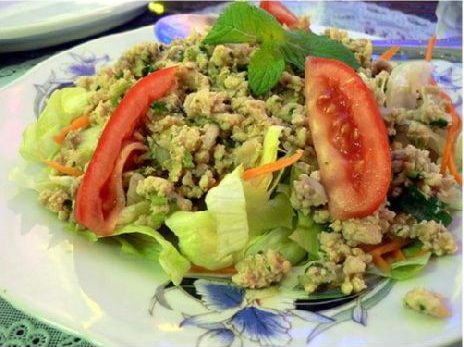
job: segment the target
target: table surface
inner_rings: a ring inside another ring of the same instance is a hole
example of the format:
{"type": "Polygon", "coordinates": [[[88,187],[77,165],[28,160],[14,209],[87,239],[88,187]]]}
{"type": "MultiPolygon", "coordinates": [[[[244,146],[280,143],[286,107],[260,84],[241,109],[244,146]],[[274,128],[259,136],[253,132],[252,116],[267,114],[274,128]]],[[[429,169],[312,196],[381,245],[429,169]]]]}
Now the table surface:
{"type": "MultiPolygon", "coordinates": [[[[436,1],[428,2],[402,1],[393,2],[387,1],[381,1],[377,3],[332,1],[328,2],[298,2],[288,1],[288,5],[297,14],[308,14],[311,18],[311,23],[348,29],[386,38],[402,38],[427,39],[435,32],[436,20],[435,10],[437,5],[436,1]]],[[[143,14],[125,24],[94,36],[52,47],[32,51],[0,54],[0,87],[7,85],[26,73],[31,67],[53,55],[90,39],[130,30],[143,26],[154,24],[161,17],[146,10],[143,14]]],[[[0,297],[0,346],[5,345],[9,335],[13,334],[18,328],[25,328],[28,334],[34,334],[45,338],[46,344],[39,346],[49,346],[90,347],[92,344],[77,337],[71,336],[16,309],[0,297]]],[[[217,13],[227,4],[201,1],[182,1],[178,2],[164,2],[167,10],[163,15],[184,12],[217,13]]],[[[463,343],[457,343],[454,347],[461,346],[463,343]]]]}

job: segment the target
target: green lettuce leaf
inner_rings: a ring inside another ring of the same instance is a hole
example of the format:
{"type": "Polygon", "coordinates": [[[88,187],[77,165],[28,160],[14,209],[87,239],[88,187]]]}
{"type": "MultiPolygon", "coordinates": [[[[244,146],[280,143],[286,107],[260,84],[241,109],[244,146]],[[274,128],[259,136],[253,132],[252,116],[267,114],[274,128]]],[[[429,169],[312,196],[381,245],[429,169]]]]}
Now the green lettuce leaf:
{"type": "Polygon", "coordinates": [[[97,146],[100,137],[103,130],[103,125],[96,125],[87,128],[81,132],[81,139],[82,139],[77,148],[82,154],[83,157],[86,162],[90,161],[91,158],[97,146]]]}
{"type": "Polygon", "coordinates": [[[248,233],[249,229],[247,220],[247,216],[244,187],[242,181],[243,168],[240,166],[222,179],[219,185],[209,190],[205,200],[209,211],[216,221],[218,240],[218,252],[223,256],[242,250],[248,241],[248,233]]]}
{"type": "Polygon", "coordinates": [[[318,237],[319,233],[324,230],[323,226],[314,222],[311,216],[306,216],[302,213],[298,213],[298,221],[297,226],[289,238],[297,243],[301,247],[308,252],[309,260],[317,260],[320,258],[319,253],[319,241],[318,237]]]}
{"type": "Polygon", "coordinates": [[[266,191],[254,186],[246,184],[245,189],[245,193],[247,208],[247,213],[249,229],[249,233],[253,236],[261,234],[265,231],[281,227],[288,228],[292,228],[293,214],[293,209],[289,199],[285,194],[279,193],[273,199],[269,199],[266,191]]]}
{"type": "Polygon", "coordinates": [[[20,148],[20,154],[27,160],[36,161],[40,161],[44,159],[51,159],[58,150],[59,146],[54,142],[53,137],[64,127],[69,125],[73,119],[81,115],[88,103],[87,93],[85,89],[80,87],[75,87],[71,88],[66,88],[58,90],[52,93],[44,110],[40,115],[37,121],[29,125],[25,130],[23,134],[23,139],[20,148]]]}
{"type": "Polygon", "coordinates": [[[195,264],[211,270],[215,270],[229,266],[233,264],[233,258],[231,254],[223,256],[218,253],[218,243],[217,224],[215,219],[209,211],[192,212],[180,211],[171,215],[165,222],[168,227],[172,230],[179,240],[179,248],[186,257],[195,264]]]}
{"type": "Polygon", "coordinates": [[[292,229],[282,228],[277,228],[259,236],[254,237],[249,243],[245,251],[245,255],[255,254],[260,252],[264,252],[269,249],[278,251],[295,266],[297,264],[304,259],[306,255],[306,251],[295,242],[288,237],[292,234],[292,229]]]}
{"type": "Polygon", "coordinates": [[[127,253],[137,254],[151,260],[158,260],[161,266],[174,284],[179,285],[183,277],[190,269],[190,262],[180,254],[178,250],[158,232],[147,226],[131,225],[127,225],[121,228],[118,228],[112,236],[120,243],[123,251],[127,253]]]}
{"type": "Polygon", "coordinates": [[[425,254],[411,258],[402,261],[398,261],[391,263],[391,269],[390,278],[397,280],[405,280],[411,278],[415,276],[424,269],[428,262],[432,253],[430,252],[425,253],[425,254]]]}
{"type": "Polygon", "coordinates": [[[248,225],[244,191],[242,181],[243,168],[239,167],[231,173],[225,176],[217,187],[211,188],[206,197],[207,211],[193,212],[176,211],[166,219],[165,223],[179,239],[179,246],[182,252],[195,264],[210,269],[217,269],[232,264],[232,259],[235,254],[243,249],[248,241],[248,225]]]}

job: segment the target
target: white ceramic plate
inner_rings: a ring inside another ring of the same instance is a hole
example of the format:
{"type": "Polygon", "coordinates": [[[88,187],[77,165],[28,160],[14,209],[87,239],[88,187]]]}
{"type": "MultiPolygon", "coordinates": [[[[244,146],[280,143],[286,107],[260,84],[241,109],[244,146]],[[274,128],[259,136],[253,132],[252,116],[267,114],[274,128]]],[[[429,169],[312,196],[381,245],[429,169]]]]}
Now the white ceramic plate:
{"type": "MultiPolygon", "coordinates": [[[[215,281],[187,279],[181,289],[166,285],[167,278],[157,265],[119,254],[118,250],[107,245],[90,243],[85,238],[66,232],[56,218],[40,207],[33,192],[19,188],[7,180],[9,171],[19,163],[18,149],[24,127],[33,120],[42,103],[43,96],[58,86],[71,83],[76,74],[93,73],[98,66],[116,60],[124,50],[137,43],[154,39],[153,27],[145,27],[140,29],[91,41],[59,54],[40,64],[23,77],[0,91],[0,191],[0,219],[3,227],[0,236],[0,295],[22,310],[53,324],[106,346],[258,346],[302,346],[309,340],[309,346],[330,347],[390,346],[429,347],[445,346],[461,338],[461,316],[462,282],[461,251],[455,256],[442,258],[433,262],[422,275],[412,280],[394,284],[382,282],[358,299],[333,308],[311,306],[316,312],[301,310],[302,306],[285,297],[254,297],[225,283],[215,281]],[[418,285],[442,293],[448,300],[453,311],[452,318],[445,320],[436,320],[402,308],[401,300],[406,291],[418,285]]],[[[443,74],[448,73],[456,83],[461,84],[460,70],[445,62],[438,62],[438,71],[443,74]]],[[[457,216],[451,228],[460,240],[461,217],[457,216]]]]}
{"type": "Polygon", "coordinates": [[[0,52],[21,51],[40,48],[58,44],[90,36],[122,24],[129,21],[142,12],[147,5],[147,1],[109,1],[105,0],[83,1],[71,1],[0,1],[0,52]]]}

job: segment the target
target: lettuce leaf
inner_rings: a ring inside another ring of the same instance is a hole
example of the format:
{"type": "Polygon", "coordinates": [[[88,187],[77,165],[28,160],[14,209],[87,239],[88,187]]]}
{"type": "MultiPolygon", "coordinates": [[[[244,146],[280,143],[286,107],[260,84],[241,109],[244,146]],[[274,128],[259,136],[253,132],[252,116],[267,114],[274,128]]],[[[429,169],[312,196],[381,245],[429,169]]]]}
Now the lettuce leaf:
{"type": "Polygon", "coordinates": [[[218,243],[217,224],[215,219],[209,211],[192,212],[180,211],[171,215],[165,222],[168,227],[172,230],[179,240],[179,248],[186,257],[195,264],[210,270],[214,270],[226,267],[233,264],[233,258],[231,254],[223,256],[218,253],[218,243]]]}
{"type": "Polygon", "coordinates": [[[397,280],[405,280],[411,278],[415,276],[424,269],[428,262],[432,253],[430,252],[425,253],[425,254],[404,260],[391,263],[391,267],[390,278],[397,280]]]}
{"type": "Polygon", "coordinates": [[[250,235],[253,236],[261,234],[265,231],[281,227],[288,228],[292,228],[293,210],[289,199],[285,194],[279,193],[273,199],[269,199],[266,191],[261,190],[257,187],[246,184],[245,187],[245,192],[249,230],[250,235]]]}
{"type": "Polygon", "coordinates": [[[264,252],[269,249],[278,251],[288,260],[294,265],[296,265],[306,257],[306,251],[295,242],[288,237],[292,234],[292,229],[282,228],[277,228],[259,236],[254,237],[249,243],[245,251],[245,255],[255,254],[260,252],[264,252]]]}
{"type": "Polygon", "coordinates": [[[247,216],[244,187],[242,181],[243,168],[240,166],[222,179],[219,185],[209,190],[205,200],[209,211],[216,221],[218,240],[218,251],[221,256],[225,256],[243,249],[248,241],[248,233],[249,229],[247,220],[247,216]]]}
{"type": "Polygon", "coordinates": [[[289,238],[294,241],[302,248],[307,251],[310,260],[317,260],[320,258],[319,253],[319,241],[318,237],[319,233],[324,230],[323,226],[314,222],[311,216],[306,216],[302,213],[298,213],[298,221],[297,226],[289,238]]]}
{"type": "Polygon", "coordinates": [[[218,186],[211,189],[206,196],[207,211],[193,212],[176,211],[166,219],[165,223],[179,239],[179,246],[183,254],[187,256],[194,264],[214,270],[232,264],[232,259],[237,252],[242,250],[248,241],[248,225],[244,191],[242,181],[243,168],[239,167],[224,177],[218,186]]]}
{"type": "Polygon", "coordinates": [[[123,251],[127,253],[137,254],[151,260],[158,260],[161,266],[174,284],[179,285],[183,277],[190,269],[190,262],[180,254],[178,250],[158,232],[147,226],[133,225],[127,225],[116,230],[112,236],[120,243],[123,251]]]}
{"type": "Polygon", "coordinates": [[[71,88],[66,88],[58,90],[52,93],[44,110],[40,115],[37,121],[29,125],[25,130],[23,134],[23,139],[20,148],[20,153],[24,159],[34,161],[40,161],[44,159],[51,159],[58,150],[59,146],[54,142],[53,137],[64,127],[70,124],[72,120],[83,113],[88,103],[87,93],[85,89],[80,87],[75,87],[71,88]]]}

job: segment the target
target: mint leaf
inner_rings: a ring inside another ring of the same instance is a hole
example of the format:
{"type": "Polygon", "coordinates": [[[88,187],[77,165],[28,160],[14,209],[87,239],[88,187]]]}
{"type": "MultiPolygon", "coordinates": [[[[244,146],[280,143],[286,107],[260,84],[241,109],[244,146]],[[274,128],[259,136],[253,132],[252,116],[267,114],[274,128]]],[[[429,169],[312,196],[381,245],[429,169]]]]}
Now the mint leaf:
{"type": "Polygon", "coordinates": [[[325,36],[320,36],[310,32],[304,32],[300,31],[292,32],[288,31],[285,32],[286,40],[281,49],[286,61],[294,65],[299,69],[303,71],[306,58],[308,55],[339,60],[349,65],[355,69],[359,68],[360,65],[355,58],[353,52],[341,43],[325,36]]]}
{"type": "Polygon", "coordinates": [[[250,88],[256,95],[260,95],[264,94],[277,84],[285,68],[285,61],[281,52],[275,44],[271,43],[266,43],[257,49],[251,57],[248,67],[248,76],[250,88]]]}
{"type": "Polygon", "coordinates": [[[415,186],[409,186],[404,188],[402,194],[391,202],[392,208],[397,211],[403,211],[410,214],[420,221],[427,220],[425,221],[433,220],[437,222],[440,222],[447,227],[452,221],[452,217],[447,210],[447,204],[435,197],[428,197],[424,194],[415,186]]]}
{"type": "Polygon", "coordinates": [[[266,41],[283,42],[285,38],[285,31],[275,18],[265,11],[261,9],[243,2],[237,2],[231,4],[219,17],[217,21],[204,40],[203,43],[212,45],[216,44],[233,43],[256,43],[266,41]]]}

